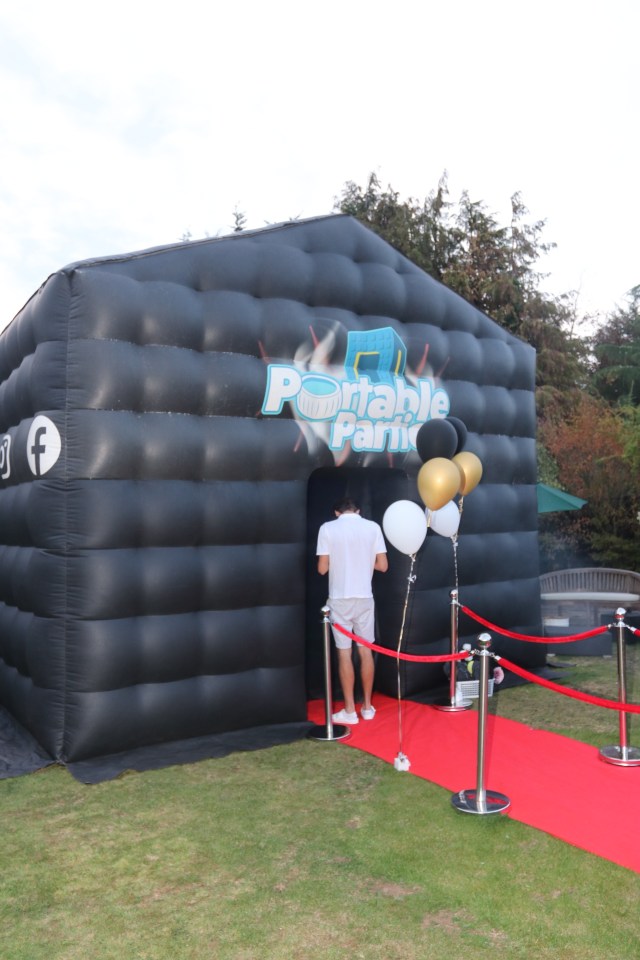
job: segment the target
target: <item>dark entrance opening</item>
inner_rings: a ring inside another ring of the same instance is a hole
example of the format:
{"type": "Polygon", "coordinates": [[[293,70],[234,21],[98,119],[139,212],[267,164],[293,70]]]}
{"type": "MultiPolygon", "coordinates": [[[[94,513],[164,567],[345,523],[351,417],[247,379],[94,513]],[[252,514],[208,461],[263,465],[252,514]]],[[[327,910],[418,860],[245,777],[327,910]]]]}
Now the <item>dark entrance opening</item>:
{"type": "MultiPolygon", "coordinates": [[[[308,699],[322,698],[324,694],[323,630],[320,612],[327,599],[327,578],[317,574],[316,548],[318,531],[321,524],[334,518],[333,505],[340,498],[350,496],[359,503],[362,515],[382,525],[384,513],[390,504],[401,499],[414,499],[415,481],[410,485],[406,472],[398,469],[356,468],[322,468],[312,473],[308,483],[307,508],[306,607],[306,678],[308,699]]],[[[384,616],[386,605],[397,592],[393,587],[400,571],[391,567],[387,574],[374,574],[373,584],[378,624],[384,616]]],[[[334,699],[340,696],[332,639],[331,644],[334,699]]]]}

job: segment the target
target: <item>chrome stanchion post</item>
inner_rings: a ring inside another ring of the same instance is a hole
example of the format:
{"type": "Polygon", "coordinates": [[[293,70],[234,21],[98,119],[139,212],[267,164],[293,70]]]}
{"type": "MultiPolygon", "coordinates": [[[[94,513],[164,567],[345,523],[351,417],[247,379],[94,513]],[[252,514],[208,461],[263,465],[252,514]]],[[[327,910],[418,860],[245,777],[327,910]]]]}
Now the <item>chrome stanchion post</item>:
{"type": "Polygon", "coordinates": [[[348,726],[334,724],[332,717],[333,703],[331,669],[330,622],[330,608],[326,605],[321,608],[323,628],[324,662],[325,710],[326,721],[324,726],[317,725],[312,727],[306,736],[310,739],[318,740],[326,742],[346,739],[350,736],[351,732],[348,726]]]}
{"type": "MultiPolygon", "coordinates": [[[[619,710],[619,745],[612,745],[601,748],[600,756],[605,762],[622,766],[635,766],[640,764],[640,750],[628,745],[627,732],[627,713],[623,710],[619,710]]],[[[624,608],[618,608],[615,612],[615,626],[617,638],[618,686],[618,697],[620,704],[627,704],[626,675],[626,648],[624,638],[625,627],[624,618],[626,612],[624,608]]]]}
{"type": "MultiPolygon", "coordinates": [[[[450,664],[449,695],[448,699],[437,699],[432,705],[437,709],[449,712],[457,712],[466,710],[471,707],[471,700],[456,700],[456,685],[457,661],[452,660],[450,664]]],[[[450,610],[450,625],[451,647],[450,651],[452,656],[458,652],[458,590],[453,588],[450,592],[451,605],[450,610]]]]}
{"type": "Polygon", "coordinates": [[[491,635],[484,633],[478,636],[479,651],[473,651],[480,659],[478,736],[476,788],[462,791],[452,796],[451,801],[455,808],[463,812],[484,815],[502,812],[510,806],[510,799],[503,794],[485,788],[485,757],[486,723],[488,710],[489,662],[491,655],[488,648],[491,642],[491,635]]]}

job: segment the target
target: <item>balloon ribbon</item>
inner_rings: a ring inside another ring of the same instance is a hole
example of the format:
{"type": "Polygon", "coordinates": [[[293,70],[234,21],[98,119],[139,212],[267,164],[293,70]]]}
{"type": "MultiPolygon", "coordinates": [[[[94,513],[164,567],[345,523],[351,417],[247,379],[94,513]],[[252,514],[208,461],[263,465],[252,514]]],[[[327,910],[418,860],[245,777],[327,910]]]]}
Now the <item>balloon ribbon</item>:
{"type": "MultiPolygon", "coordinates": [[[[416,576],[413,571],[416,560],[416,553],[410,555],[411,564],[408,578],[401,625],[397,649],[397,654],[400,655],[404,631],[410,592],[412,584],[416,581],[416,576]]],[[[401,686],[400,659],[398,655],[397,662],[397,679],[398,701],[399,748],[399,756],[404,756],[403,751],[402,701],[401,686]]]]}

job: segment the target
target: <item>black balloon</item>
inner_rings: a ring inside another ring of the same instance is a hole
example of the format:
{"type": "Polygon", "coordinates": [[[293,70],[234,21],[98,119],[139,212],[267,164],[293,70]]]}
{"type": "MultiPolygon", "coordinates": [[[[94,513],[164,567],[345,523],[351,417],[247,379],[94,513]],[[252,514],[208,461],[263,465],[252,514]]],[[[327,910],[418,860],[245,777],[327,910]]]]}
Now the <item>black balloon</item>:
{"type": "Polygon", "coordinates": [[[455,455],[459,440],[458,432],[452,424],[445,419],[435,419],[424,422],[416,435],[416,449],[421,459],[425,464],[428,460],[438,457],[450,459],[455,455]]]}
{"type": "Polygon", "coordinates": [[[458,444],[455,453],[458,453],[464,449],[466,443],[468,432],[466,426],[461,419],[454,417],[447,417],[446,421],[452,425],[456,431],[458,438],[458,444]]]}

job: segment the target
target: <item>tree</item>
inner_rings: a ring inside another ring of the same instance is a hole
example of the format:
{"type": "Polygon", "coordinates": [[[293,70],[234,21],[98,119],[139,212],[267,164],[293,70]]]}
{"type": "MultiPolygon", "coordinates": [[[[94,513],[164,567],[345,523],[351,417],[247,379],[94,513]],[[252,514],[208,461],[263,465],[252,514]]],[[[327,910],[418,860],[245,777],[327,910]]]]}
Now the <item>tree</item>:
{"type": "Polygon", "coordinates": [[[593,340],[595,360],[593,382],[600,395],[612,403],[629,403],[633,405],[640,405],[640,285],[636,285],[627,295],[628,307],[618,308],[595,334],[593,340]]]}
{"type": "Polygon", "coordinates": [[[638,536],[638,512],[640,508],[640,497],[637,486],[637,473],[640,457],[640,417],[636,417],[635,443],[631,442],[627,423],[621,413],[601,398],[581,394],[571,417],[565,419],[557,418],[544,420],[540,426],[540,438],[558,466],[558,482],[571,493],[587,500],[587,506],[562,518],[563,550],[591,563],[636,569],[640,566],[640,542],[638,536]]]}
{"type": "Polygon", "coordinates": [[[456,218],[456,248],[450,264],[443,274],[444,282],[511,332],[521,335],[529,304],[534,296],[539,297],[538,289],[542,276],[534,270],[535,262],[555,245],[542,242],[541,235],[545,224],[542,220],[530,224],[524,219],[528,213],[518,192],[511,197],[512,220],[508,226],[500,226],[482,202],[472,201],[465,190],[461,197],[456,218]]]}
{"type": "Polygon", "coordinates": [[[540,478],[589,501],[583,510],[540,519],[543,560],[549,567],[598,562],[614,566],[639,567],[637,478],[640,467],[640,287],[633,289],[628,310],[618,311],[599,332],[593,344],[580,335],[580,322],[573,293],[554,298],[543,291],[544,275],[537,270],[540,259],[553,245],[543,239],[545,220],[531,221],[519,192],[511,197],[511,222],[502,226],[481,201],[473,201],[465,190],[456,205],[449,198],[446,173],[424,201],[402,200],[393,188],[383,189],[373,173],[364,189],[349,181],[337,203],[340,210],[366,223],[417,265],[537,349],[536,391],[540,478]],[[628,406],[613,410],[610,403],[625,400],[628,406]]]}
{"type": "Polygon", "coordinates": [[[623,456],[631,471],[636,477],[640,477],[640,405],[627,405],[620,408],[619,412],[623,423],[623,456]]]}
{"type": "Polygon", "coordinates": [[[421,203],[413,198],[403,201],[390,186],[384,191],[374,173],[370,174],[366,188],[362,189],[352,182],[346,183],[342,196],[336,203],[341,212],[352,215],[371,227],[416,264],[508,329],[518,334],[530,299],[537,294],[540,278],[533,268],[537,260],[554,245],[541,241],[544,221],[526,223],[528,212],[517,192],[511,199],[512,216],[509,226],[500,226],[481,201],[472,201],[465,190],[456,208],[450,200],[446,171],[436,187],[421,203]]]}
{"type": "Polygon", "coordinates": [[[567,417],[571,412],[577,400],[588,384],[588,343],[575,334],[577,319],[573,297],[569,294],[552,298],[534,293],[529,299],[520,329],[520,336],[536,349],[536,402],[539,419],[567,417]]]}
{"type": "Polygon", "coordinates": [[[447,199],[448,191],[446,172],[441,178],[437,188],[422,203],[412,198],[401,201],[398,193],[390,187],[383,191],[376,174],[370,173],[365,189],[350,181],[345,184],[341,197],[335,200],[335,207],[343,213],[348,214],[365,223],[418,266],[440,281],[450,264],[460,239],[458,232],[450,220],[450,204],[447,199]]]}
{"type": "Polygon", "coordinates": [[[537,375],[537,399],[540,412],[544,416],[547,410],[562,413],[570,411],[575,396],[585,385],[587,352],[584,342],[575,335],[576,313],[570,297],[553,298],[546,295],[540,289],[544,276],[535,269],[539,259],[554,246],[542,240],[545,221],[528,222],[528,212],[518,192],[511,197],[511,221],[502,227],[481,202],[473,201],[464,191],[457,206],[449,200],[446,171],[435,188],[422,203],[412,198],[403,201],[391,186],[383,190],[377,177],[372,172],[364,189],[349,181],[335,205],[344,213],[352,215],[372,228],[397,249],[432,276],[445,284],[510,331],[533,345],[538,352],[537,375]]]}
{"type": "Polygon", "coordinates": [[[234,224],[233,231],[237,233],[243,231],[245,227],[247,222],[247,218],[245,214],[236,206],[233,212],[234,224]]]}

